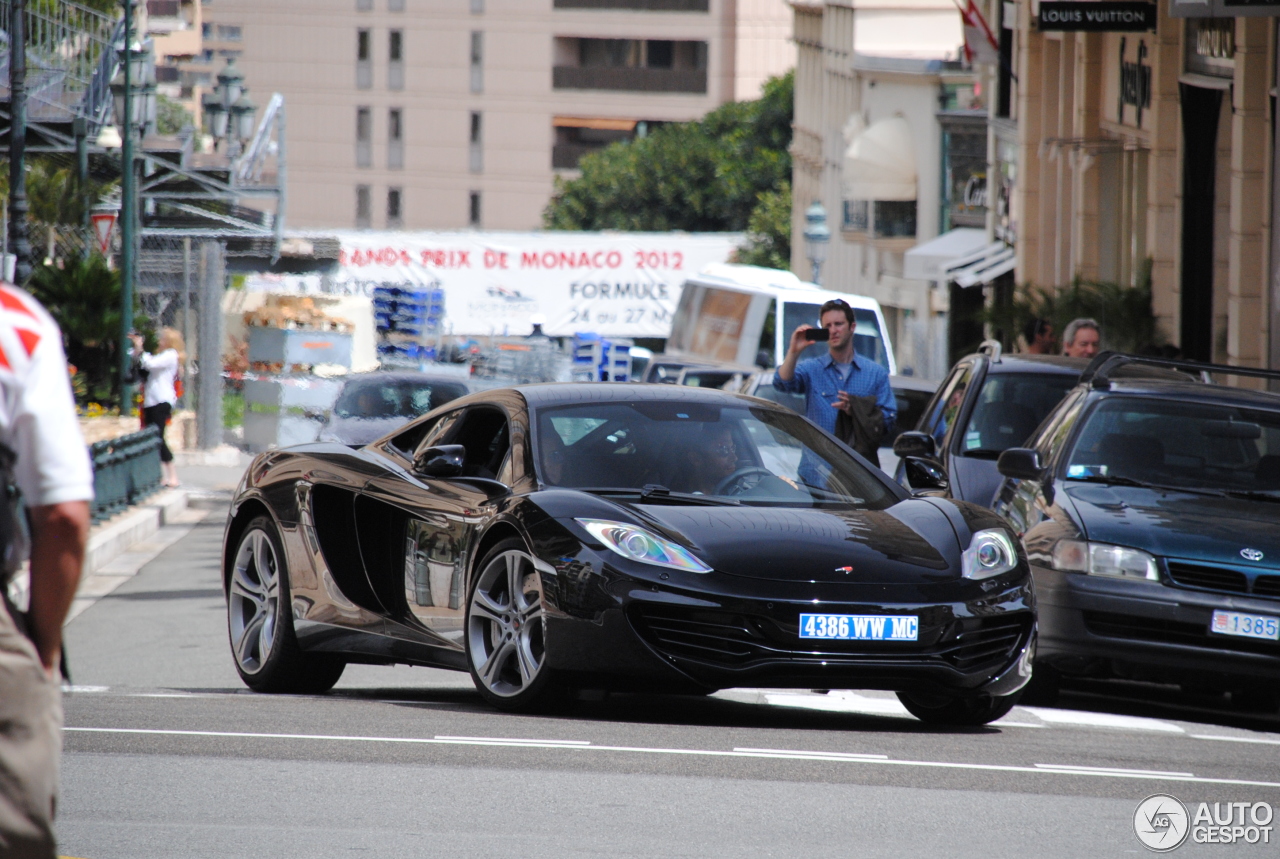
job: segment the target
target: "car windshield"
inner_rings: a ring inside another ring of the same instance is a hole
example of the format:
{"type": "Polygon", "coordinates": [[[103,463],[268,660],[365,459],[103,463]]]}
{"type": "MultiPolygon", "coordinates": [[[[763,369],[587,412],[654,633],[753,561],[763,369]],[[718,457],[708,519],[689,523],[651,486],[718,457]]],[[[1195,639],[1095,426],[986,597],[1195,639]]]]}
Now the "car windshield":
{"type": "Polygon", "coordinates": [[[960,442],[960,455],[995,459],[1003,450],[1022,445],[1048,414],[1078,382],[1078,375],[1068,374],[989,373],[980,391],[960,442]]]}
{"type": "Polygon", "coordinates": [[[332,410],[337,417],[346,419],[355,418],[379,419],[416,417],[465,394],[467,389],[460,383],[410,379],[379,379],[354,382],[345,385],[332,410]]]}
{"type": "Polygon", "coordinates": [[[894,494],[846,451],[801,416],[764,407],[702,404],[678,400],[585,404],[543,409],[538,414],[536,446],[539,478],[547,485],[592,490],[642,494],[649,500],[679,502],[682,493],[689,502],[738,503],[758,506],[851,507],[879,510],[897,501],[894,494]]]}
{"type": "Polygon", "coordinates": [[[1131,397],[1113,397],[1103,402],[1089,415],[1067,463],[1066,478],[1122,483],[1138,482],[1195,489],[1280,493],[1280,411],[1131,397]]]}

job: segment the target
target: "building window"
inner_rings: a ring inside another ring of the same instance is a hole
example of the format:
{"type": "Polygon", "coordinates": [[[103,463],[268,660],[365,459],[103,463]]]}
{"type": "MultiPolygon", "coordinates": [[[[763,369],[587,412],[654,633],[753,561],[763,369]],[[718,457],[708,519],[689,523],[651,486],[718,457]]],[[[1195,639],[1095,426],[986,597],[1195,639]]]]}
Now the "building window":
{"type": "Polygon", "coordinates": [[[217,38],[226,41],[242,41],[242,27],[237,25],[217,25],[217,38]]]}
{"type": "Polygon", "coordinates": [[[367,107],[358,107],[356,114],[356,167],[372,167],[371,149],[372,139],[372,128],[371,109],[367,107]]]}
{"type": "Polygon", "coordinates": [[[373,11],[373,0],[356,0],[356,7],[357,11],[373,11]]]}
{"type": "Polygon", "coordinates": [[[477,228],[481,227],[481,194],[477,191],[472,191],[469,196],[469,211],[468,222],[470,227],[477,228]]]}
{"type": "Polygon", "coordinates": [[[552,168],[558,170],[578,168],[580,159],[587,154],[598,151],[616,142],[622,142],[645,137],[651,130],[665,124],[661,121],[643,120],[639,121],[600,117],[594,118],[567,116],[555,116],[553,120],[554,140],[552,154],[552,168]]]}
{"type": "Polygon", "coordinates": [[[472,93],[479,93],[483,91],[483,34],[480,30],[471,32],[470,49],[470,88],[472,93]]]}
{"type": "Polygon", "coordinates": [[[470,163],[470,171],[474,173],[482,172],[483,166],[482,113],[474,110],[470,115],[469,149],[470,163]]]}
{"type": "Polygon", "coordinates": [[[484,0],[470,0],[470,10],[471,14],[482,14],[484,11],[484,0]]]}
{"type": "Polygon", "coordinates": [[[402,169],[404,165],[403,122],[403,113],[401,108],[391,108],[388,114],[388,154],[387,165],[388,169],[402,169]]]}
{"type": "Polygon", "coordinates": [[[358,29],[357,37],[356,87],[360,89],[368,89],[372,87],[371,31],[367,29],[358,29]]]}
{"type": "Polygon", "coordinates": [[[707,89],[707,42],[697,41],[576,38],[556,38],[555,43],[555,64],[553,68],[553,86],[557,89],[592,89],[633,91],[706,93],[707,89]]]}
{"type": "Polygon", "coordinates": [[[843,200],[843,208],[842,229],[847,231],[866,232],[869,226],[869,211],[868,200],[843,200]]]}
{"type": "Polygon", "coordinates": [[[393,90],[401,90],[404,86],[403,40],[403,30],[395,29],[389,32],[388,55],[388,89],[393,90]]]}
{"type": "Polygon", "coordinates": [[[909,201],[875,201],[873,205],[874,220],[873,225],[873,235],[878,238],[891,238],[914,237],[916,233],[916,219],[917,205],[915,200],[909,201]]]}
{"type": "Polygon", "coordinates": [[[369,229],[371,225],[371,188],[367,185],[356,185],[356,229],[369,229]]]}
{"type": "Polygon", "coordinates": [[[388,11],[393,12],[401,12],[405,11],[405,0],[388,0],[388,11]]]}
{"type": "Polygon", "coordinates": [[[398,229],[403,226],[402,205],[402,190],[397,187],[388,188],[387,197],[387,219],[386,224],[388,229],[398,229]]]}
{"type": "Polygon", "coordinates": [[[552,8],[561,9],[619,9],[649,11],[704,12],[709,11],[709,0],[554,0],[552,8]]]}

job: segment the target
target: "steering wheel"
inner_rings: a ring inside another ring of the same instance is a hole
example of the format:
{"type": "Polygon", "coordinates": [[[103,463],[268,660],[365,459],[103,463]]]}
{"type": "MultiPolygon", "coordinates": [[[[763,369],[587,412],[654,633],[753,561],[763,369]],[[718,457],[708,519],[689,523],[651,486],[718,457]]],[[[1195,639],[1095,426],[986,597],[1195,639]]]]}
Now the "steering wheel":
{"type": "MultiPolygon", "coordinates": [[[[753,487],[743,485],[743,478],[753,474],[759,474],[763,478],[773,476],[773,473],[766,468],[753,465],[737,469],[717,484],[713,494],[720,495],[737,494],[753,487]],[[739,491],[733,493],[727,492],[731,488],[735,488],[739,491]]],[[[751,486],[758,485],[758,481],[751,486]]]]}

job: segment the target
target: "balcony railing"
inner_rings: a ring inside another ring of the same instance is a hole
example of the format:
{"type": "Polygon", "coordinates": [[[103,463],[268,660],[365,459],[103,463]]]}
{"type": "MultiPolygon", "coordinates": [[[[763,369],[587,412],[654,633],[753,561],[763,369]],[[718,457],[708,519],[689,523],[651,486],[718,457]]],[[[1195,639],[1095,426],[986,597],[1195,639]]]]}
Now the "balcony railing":
{"type": "Polygon", "coordinates": [[[707,73],[705,69],[675,69],[616,67],[584,67],[558,66],[553,68],[553,87],[557,89],[630,91],[638,92],[707,93],[707,73]]]}
{"type": "Polygon", "coordinates": [[[158,17],[178,17],[180,12],[180,0],[147,0],[147,11],[149,16],[158,17]]]}
{"type": "Polygon", "coordinates": [[[602,147],[598,145],[575,143],[563,143],[553,145],[552,156],[552,169],[577,169],[580,161],[583,156],[592,152],[599,151],[602,147]]]}
{"type": "Polygon", "coordinates": [[[557,9],[609,9],[655,11],[698,12],[709,12],[709,0],[554,0],[553,6],[557,9]]]}

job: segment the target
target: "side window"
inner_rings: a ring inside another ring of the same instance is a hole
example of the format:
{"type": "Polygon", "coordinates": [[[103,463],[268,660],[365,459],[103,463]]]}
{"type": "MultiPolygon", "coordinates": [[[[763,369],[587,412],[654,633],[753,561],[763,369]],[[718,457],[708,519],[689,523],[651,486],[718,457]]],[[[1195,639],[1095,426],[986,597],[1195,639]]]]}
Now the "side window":
{"type": "Polygon", "coordinates": [[[408,459],[412,459],[415,453],[428,437],[437,437],[444,432],[456,417],[458,413],[449,413],[429,420],[414,423],[392,439],[392,446],[400,453],[408,459]]]}
{"type": "Polygon", "coordinates": [[[1079,412],[1079,406],[1083,393],[1070,394],[1051,417],[1044,422],[1037,433],[1028,441],[1028,446],[1037,449],[1045,457],[1050,455],[1070,430],[1079,412]]]}
{"type": "Polygon", "coordinates": [[[504,412],[491,407],[473,407],[464,411],[456,423],[445,433],[446,443],[462,445],[466,451],[463,476],[496,479],[502,470],[510,448],[509,425],[504,412]]]}
{"type": "Polygon", "coordinates": [[[974,364],[967,364],[957,370],[935,403],[924,431],[932,435],[940,451],[948,431],[957,419],[964,400],[965,393],[973,375],[974,364]]]}

